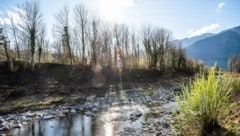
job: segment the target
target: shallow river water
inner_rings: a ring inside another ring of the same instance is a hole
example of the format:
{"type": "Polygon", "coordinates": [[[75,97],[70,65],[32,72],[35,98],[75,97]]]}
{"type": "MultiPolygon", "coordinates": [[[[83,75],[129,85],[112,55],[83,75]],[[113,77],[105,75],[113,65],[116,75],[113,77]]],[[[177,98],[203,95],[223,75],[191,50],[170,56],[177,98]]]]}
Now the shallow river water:
{"type": "MultiPolygon", "coordinates": [[[[159,91],[151,95],[138,91],[120,91],[119,95],[113,94],[115,97],[111,96],[110,98],[102,98],[97,101],[86,103],[79,107],[85,107],[86,110],[90,103],[91,111],[79,112],[74,111],[74,109],[78,109],[78,105],[72,107],[72,109],[64,113],[64,108],[60,111],[65,114],[63,118],[62,113],[58,116],[51,117],[52,112],[57,113],[51,110],[47,111],[40,112],[42,116],[37,119],[33,119],[33,121],[29,123],[25,123],[20,120],[21,126],[16,128],[11,128],[7,131],[0,131],[0,136],[129,136],[127,135],[136,136],[153,136],[157,135],[172,136],[174,135],[171,130],[169,119],[173,112],[177,110],[177,105],[174,101],[169,91],[159,90],[159,91]],[[100,109],[95,112],[95,108],[100,109]],[[151,105],[146,106],[151,102],[151,105]]],[[[3,118],[7,124],[11,124],[12,120],[11,121],[12,115],[10,115],[3,118]]],[[[20,115],[26,119],[28,116],[36,114],[32,113],[28,114],[24,113],[20,115]]],[[[19,119],[17,115],[13,115],[14,117],[13,122],[17,123],[19,119]]]]}
{"type": "Polygon", "coordinates": [[[20,128],[15,128],[10,130],[7,135],[18,136],[113,136],[118,134],[122,130],[127,127],[133,128],[137,130],[141,128],[141,122],[145,121],[143,115],[134,122],[129,119],[130,114],[137,110],[144,114],[149,110],[145,106],[135,105],[130,106],[114,106],[107,110],[103,111],[99,113],[94,117],[80,114],[70,114],[65,117],[47,120],[39,120],[32,123],[24,126],[20,128]]]}

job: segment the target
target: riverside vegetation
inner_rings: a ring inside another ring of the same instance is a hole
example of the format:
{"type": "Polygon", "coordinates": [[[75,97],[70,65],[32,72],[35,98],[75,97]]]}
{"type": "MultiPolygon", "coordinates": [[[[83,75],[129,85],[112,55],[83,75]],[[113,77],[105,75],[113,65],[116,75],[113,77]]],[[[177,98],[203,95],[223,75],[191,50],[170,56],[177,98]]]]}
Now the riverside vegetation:
{"type": "Polygon", "coordinates": [[[234,79],[230,77],[225,75],[221,75],[221,72],[216,70],[216,66],[209,69],[207,76],[203,73],[198,76],[195,80],[191,81],[189,86],[184,86],[183,93],[177,97],[177,101],[180,109],[180,113],[181,114],[177,115],[178,121],[176,128],[181,131],[183,135],[240,135],[240,127],[236,125],[232,129],[229,125],[229,116],[232,116],[233,114],[238,118],[236,123],[239,123],[239,101],[232,101],[232,99],[238,92],[240,88],[239,79],[234,79]]]}

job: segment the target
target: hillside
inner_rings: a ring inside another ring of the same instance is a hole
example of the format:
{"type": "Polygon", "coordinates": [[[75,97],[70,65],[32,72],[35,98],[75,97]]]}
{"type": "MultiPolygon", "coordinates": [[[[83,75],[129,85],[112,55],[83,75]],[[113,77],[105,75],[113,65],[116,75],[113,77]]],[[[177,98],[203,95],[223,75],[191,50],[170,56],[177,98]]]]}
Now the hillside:
{"type": "Polygon", "coordinates": [[[186,49],[186,52],[189,57],[192,57],[196,59],[200,59],[208,66],[214,65],[215,62],[217,62],[219,67],[226,69],[227,67],[227,61],[230,56],[232,56],[236,55],[240,53],[240,27],[237,27],[223,31],[220,33],[214,36],[201,40],[198,41],[194,43],[186,49]]]}
{"type": "Polygon", "coordinates": [[[200,40],[205,39],[214,35],[215,34],[210,33],[206,33],[201,35],[188,38],[186,38],[179,40],[175,40],[174,43],[179,44],[184,48],[186,48],[190,46],[194,43],[200,40]]]}

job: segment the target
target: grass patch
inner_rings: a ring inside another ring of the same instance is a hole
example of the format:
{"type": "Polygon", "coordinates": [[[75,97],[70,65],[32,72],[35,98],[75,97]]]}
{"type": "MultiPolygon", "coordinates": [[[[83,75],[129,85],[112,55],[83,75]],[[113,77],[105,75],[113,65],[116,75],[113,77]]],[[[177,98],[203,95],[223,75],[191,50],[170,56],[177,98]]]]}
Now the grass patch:
{"type": "Polygon", "coordinates": [[[59,96],[54,96],[56,97],[50,97],[45,99],[47,100],[37,101],[27,101],[23,99],[24,100],[16,100],[5,103],[2,103],[0,104],[1,106],[0,114],[6,114],[17,111],[19,112],[23,112],[30,109],[33,110],[40,110],[50,108],[57,105],[61,103],[63,103],[63,98],[59,96]]]}
{"type": "Polygon", "coordinates": [[[190,82],[190,86],[186,86],[184,87],[182,95],[178,96],[177,99],[178,105],[180,109],[180,113],[177,117],[178,121],[176,128],[180,130],[183,135],[206,135],[214,133],[221,128],[220,123],[219,117],[226,117],[227,111],[236,105],[236,103],[230,101],[231,96],[233,87],[231,78],[216,76],[221,74],[216,71],[216,67],[212,67],[209,71],[207,77],[203,76],[206,75],[203,73],[197,78],[193,81],[190,82]]]}

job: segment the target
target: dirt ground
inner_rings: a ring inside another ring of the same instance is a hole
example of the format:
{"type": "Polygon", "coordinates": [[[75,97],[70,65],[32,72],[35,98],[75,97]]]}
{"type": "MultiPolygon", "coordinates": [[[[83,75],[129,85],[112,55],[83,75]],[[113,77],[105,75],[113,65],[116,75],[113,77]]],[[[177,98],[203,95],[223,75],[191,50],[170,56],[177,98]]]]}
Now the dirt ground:
{"type": "Polygon", "coordinates": [[[137,69],[124,69],[121,75],[111,67],[95,67],[78,65],[72,66],[60,64],[45,64],[37,65],[32,69],[29,64],[22,62],[15,62],[12,70],[6,61],[0,64],[0,115],[17,112],[21,112],[29,110],[37,110],[54,107],[60,105],[72,105],[76,103],[83,102],[88,96],[99,97],[103,96],[111,90],[118,91],[122,89],[128,89],[137,88],[150,89],[157,88],[162,85],[185,83],[187,82],[192,74],[170,70],[164,72],[155,70],[137,69]]]}

